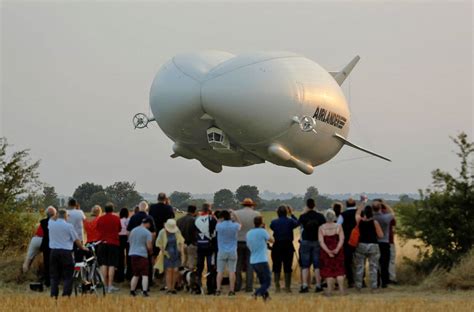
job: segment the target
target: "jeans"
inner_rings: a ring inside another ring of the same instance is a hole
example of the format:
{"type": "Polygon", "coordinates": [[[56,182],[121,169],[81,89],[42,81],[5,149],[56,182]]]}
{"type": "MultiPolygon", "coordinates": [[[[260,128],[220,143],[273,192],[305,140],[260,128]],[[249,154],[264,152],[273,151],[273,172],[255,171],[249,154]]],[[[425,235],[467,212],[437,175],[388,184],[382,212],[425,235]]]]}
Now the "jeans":
{"type": "Polygon", "coordinates": [[[268,290],[271,284],[271,273],[270,268],[268,262],[264,262],[260,263],[252,264],[252,268],[256,273],[260,283],[260,288],[259,288],[255,291],[255,295],[258,296],[267,296],[268,294],[268,290]]]}
{"type": "Polygon", "coordinates": [[[306,269],[311,267],[311,263],[313,265],[313,269],[319,269],[319,262],[320,246],[318,241],[314,241],[302,240],[300,244],[300,262],[301,268],[306,269]]]}
{"type": "Polygon", "coordinates": [[[216,279],[215,266],[213,260],[214,255],[212,251],[206,252],[200,252],[198,248],[197,257],[197,278],[199,286],[203,285],[202,284],[202,274],[204,270],[205,261],[207,265],[207,272],[208,272],[206,280],[206,284],[208,293],[213,293],[216,288],[216,279]]]}
{"type": "Polygon", "coordinates": [[[57,249],[52,249],[50,253],[50,265],[51,287],[51,297],[58,297],[59,291],[59,285],[61,277],[63,281],[63,296],[70,296],[72,292],[72,287],[74,268],[74,261],[73,256],[71,250],[57,249]]]}
{"type": "Polygon", "coordinates": [[[363,280],[365,265],[365,260],[368,259],[369,263],[369,270],[370,284],[372,289],[377,289],[377,279],[379,263],[380,255],[379,245],[375,243],[360,243],[356,249],[355,254],[355,283],[357,288],[362,288],[362,284],[363,280]]]}
{"type": "Polygon", "coordinates": [[[353,271],[354,265],[354,254],[355,248],[351,246],[346,242],[345,242],[343,246],[344,252],[344,263],[348,285],[353,287],[354,283],[354,269],[353,271]]]}
{"type": "Polygon", "coordinates": [[[238,242],[237,255],[238,253],[236,272],[236,283],[235,290],[239,292],[242,287],[242,271],[246,271],[246,286],[245,291],[253,291],[253,270],[250,264],[250,251],[247,246],[245,242],[238,242]]]}
{"type": "Polygon", "coordinates": [[[380,270],[381,284],[382,286],[386,286],[389,282],[389,276],[390,254],[390,244],[388,243],[383,242],[379,242],[380,258],[379,263],[380,261],[380,270]]]}
{"type": "Polygon", "coordinates": [[[394,281],[393,282],[397,281],[396,274],[396,247],[394,243],[390,244],[390,258],[389,271],[389,275],[390,281],[394,281]]]}

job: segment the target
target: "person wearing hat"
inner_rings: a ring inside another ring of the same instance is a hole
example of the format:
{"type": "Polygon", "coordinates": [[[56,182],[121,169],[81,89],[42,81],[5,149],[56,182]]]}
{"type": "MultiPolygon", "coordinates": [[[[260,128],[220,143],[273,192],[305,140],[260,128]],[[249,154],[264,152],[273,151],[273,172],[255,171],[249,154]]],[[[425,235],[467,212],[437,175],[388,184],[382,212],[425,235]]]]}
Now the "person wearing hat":
{"type": "Polygon", "coordinates": [[[158,257],[155,267],[160,273],[165,271],[166,275],[166,285],[168,294],[176,294],[175,286],[178,278],[178,269],[181,265],[181,261],[184,257],[184,239],[180,232],[175,219],[168,219],[164,225],[164,227],[159,233],[156,242],[156,247],[158,247],[160,251],[158,257]]]}
{"type": "Polygon", "coordinates": [[[136,290],[139,278],[142,277],[142,286],[143,296],[148,297],[149,275],[149,257],[152,253],[152,234],[149,229],[152,226],[153,220],[149,218],[143,218],[142,221],[141,226],[136,227],[129,233],[129,245],[130,243],[129,255],[131,259],[133,277],[131,278],[130,293],[132,296],[136,296],[136,290]]]}
{"type": "Polygon", "coordinates": [[[241,222],[241,228],[238,234],[237,258],[236,277],[236,282],[235,291],[239,291],[242,287],[242,271],[246,271],[246,281],[245,292],[253,292],[253,279],[254,275],[252,267],[250,264],[250,251],[247,246],[247,241],[246,236],[249,231],[254,228],[254,218],[262,215],[253,209],[256,205],[254,201],[250,198],[245,198],[240,204],[244,207],[234,212],[235,214],[241,222]]]}

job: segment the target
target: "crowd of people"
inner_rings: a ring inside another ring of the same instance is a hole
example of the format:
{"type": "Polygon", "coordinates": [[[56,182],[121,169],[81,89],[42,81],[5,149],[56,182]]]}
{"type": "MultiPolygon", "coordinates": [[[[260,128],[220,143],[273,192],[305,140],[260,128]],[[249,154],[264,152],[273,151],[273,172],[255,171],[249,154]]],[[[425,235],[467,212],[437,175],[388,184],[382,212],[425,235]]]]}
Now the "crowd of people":
{"type": "Polygon", "coordinates": [[[397,281],[394,267],[395,251],[393,242],[395,219],[393,211],[382,199],[374,199],[370,205],[363,195],[358,203],[350,197],[345,204],[336,202],[331,209],[317,211],[314,199],[308,199],[303,212],[297,217],[290,206],[282,205],[276,209],[276,218],[272,220],[267,231],[262,215],[256,210],[254,201],[249,198],[242,201],[242,208],[237,210],[212,210],[211,204],[205,202],[199,210],[193,205],[188,206],[186,215],[177,218],[166,194],[160,193],[156,204],[149,205],[146,201],[140,202],[133,211],[123,208],[117,213],[113,204],[92,207],[90,216],[86,217],[76,200],[70,198],[67,209],[48,208],[30,244],[23,268],[27,271],[35,255],[42,251],[44,264],[43,281],[50,290],[51,296],[57,298],[59,294],[58,284],[63,283],[63,296],[70,296],[72,291],[72,279],[75,263],[83,261],[90,251],[84,246],[88,243],[98,243],[97,258],[107,292],[111,293],[121,290],[116,286],[130,280],[130,295],[137,296],[139,287],[143,296],[149,296],[149,290],[153,287],[172,295],[183,289],[196,294],[222,295],[224,285],[228,285],[228,296],[235,296],[236,292],[244,291],[267,300],[272,282],[272,271],[274,291],[292,293],[292,276],[296,257],[300,272],[300,293],[308,293],[314,283],[314,291],[331,297],[337,288],[341,295],[345,295],[347,287],[359,290],[364,287],[367,274],[370,289],[384,288],[397,281]],[[254,289],[254,274],[259,282],[258,288],[254,289]],[[281,283],[282,269],[284,274],[282,288],[281,283]],[[295,235],[300,239],[295,242],[295,235]]]}

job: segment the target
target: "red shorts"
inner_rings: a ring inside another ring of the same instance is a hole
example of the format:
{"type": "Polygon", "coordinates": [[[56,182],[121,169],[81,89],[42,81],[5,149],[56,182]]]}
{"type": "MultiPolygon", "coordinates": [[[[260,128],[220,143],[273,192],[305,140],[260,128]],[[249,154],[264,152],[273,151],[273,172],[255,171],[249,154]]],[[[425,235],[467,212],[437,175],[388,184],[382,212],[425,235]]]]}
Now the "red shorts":
{"type": "Polygon", "coordinates": [[[149,274],[149,262],[148,258],[146,258],[139,256],[132,255],[131,258],[131,263],[133,276],[148,276],[149,274]]]}

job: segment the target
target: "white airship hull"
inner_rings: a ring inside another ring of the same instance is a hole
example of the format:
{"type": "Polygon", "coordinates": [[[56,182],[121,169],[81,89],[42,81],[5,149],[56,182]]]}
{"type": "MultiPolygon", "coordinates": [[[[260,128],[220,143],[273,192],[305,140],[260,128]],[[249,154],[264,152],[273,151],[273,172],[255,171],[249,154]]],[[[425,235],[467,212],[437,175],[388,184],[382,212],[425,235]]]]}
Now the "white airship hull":
{"type": "Polygon", "coordinates": [[[334,134],[344,139],[348,136],[350,124],[350,112],[340,86],[333,76],[313,61],[299,55],[287,52],[261,52],[244,54],[236,56],[220,50],[176,55],[160,69],[153,82],[150,93],[150,105],[155,119],[165,134],[175,142],[172,156],[198,160],[211,171],[220,172],[223,166],[243,167],[268,161],[277,165],[297,168],[307,174],[312,173],[314,167],[328,161],[336,155],[345,143],[334,134]],[[314,117],[316,122],[313,131],[303,132],[296,120],[304,116],[314,117]]]}

